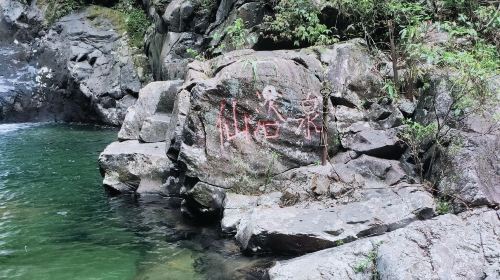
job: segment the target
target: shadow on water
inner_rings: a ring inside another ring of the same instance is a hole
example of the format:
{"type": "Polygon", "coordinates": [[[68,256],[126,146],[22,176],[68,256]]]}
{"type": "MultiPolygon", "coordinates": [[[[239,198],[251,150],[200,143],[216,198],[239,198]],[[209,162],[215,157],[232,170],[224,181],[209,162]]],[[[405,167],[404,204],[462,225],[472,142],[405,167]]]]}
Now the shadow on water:
{"type": "Polygon", "coordinates": [[[261,279],[266,266],[270,264],[270,259],[255,259],[242,256],[234,242],[220,237],[216,227],[198,227],[183,219],[178,210],[179,200],[159,197],[136,197],[130,196],[108,197],[101,186],[101,179],[96,161],[98,155],[106,145],[116,138],[116,131],[88,125],[26,124],[0,125],[0,279],[132,279],[136,280],[179,279],[261,279]]]}

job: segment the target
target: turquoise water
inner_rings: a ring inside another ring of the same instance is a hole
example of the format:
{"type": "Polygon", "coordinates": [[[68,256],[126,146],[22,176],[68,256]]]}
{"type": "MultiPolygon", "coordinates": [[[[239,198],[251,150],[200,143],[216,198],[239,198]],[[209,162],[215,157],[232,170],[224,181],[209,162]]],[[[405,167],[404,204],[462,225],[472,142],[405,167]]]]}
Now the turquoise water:
{"type": "Polygon", "coordinates": [[[189,225],[179,217],[178,211],[169,205],[178,203],[170,200],[127,197],[110,197],[103,191],[96,159],[105,146],[116,138],[116,130],[83,125],[27,124],[0,125],[0,279],[121,279],[225,279],[248,278],[248,267],[253,262],[240,256],[235,245],[228,241],[218,239],[211,229],[200,229],[189,225]]]}

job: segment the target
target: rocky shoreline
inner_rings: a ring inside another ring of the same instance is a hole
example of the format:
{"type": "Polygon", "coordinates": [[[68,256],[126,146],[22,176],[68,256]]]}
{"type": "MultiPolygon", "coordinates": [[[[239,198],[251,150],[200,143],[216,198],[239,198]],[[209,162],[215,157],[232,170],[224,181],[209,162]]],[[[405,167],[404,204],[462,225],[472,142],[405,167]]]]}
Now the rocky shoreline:
{"type": "MultiPolygon", "coordinates": [[[[79,105],[78,109],[69,108],[68,120],[100,122],[121,127],[116,141],[108,146],[98,158],[104,187],[112,194],[157,195],[182,199],[180,210],[185,216],[200,223],[220,223],[221,234],[236,240],[245,255],[278,256],[289,259],[277,262],[267,272],[270,279],[500,279],[500,214],[499,125],[494,116],[499,113],[499,106],[488,107],[486,112],[472,113],[459,120],[460,126],[446,123],[450,115],[453,87],[449,82],[447,69],[432,70],[427,87],[418,87],[419,95],[390,98],[385,91],[386,81],[394,78],[390,57],[372,51],[363,39],[353,39],[326,46],[281,50],[259,35],[258,27],[271,11],[265,1],[223,0],[207,7],[190,0],[146,1],[142,5],[153,23],[145,38],[145,48],[155,82],[150,82],[133,62],[134,56],[125,41],[104,18],[92,18],[86,10],[63,17],[31,46],[36,46],[38,67],[51,68],[47,88],[65,97],[61,103],[79,105]],[[431,143],[415,152],[405,135],[411,123],[407,120],[428,123],[435,119],[447,131],[442,140],[448,152],[439,152],[431,143]],[[255,40],[245,40],[243,51],[233,48],[227,29],[239,17],[246,23],[247,37],[255,36],[255,40]],[[214,48],[228,46],[221,56],[214,48]],[[458,147],[451,144],[453,138],[462,140],[458,147]],[[204,57],[209,50],[213,56],[204,57]]],[[[445,32],[434,31],[424,44],[434,45],[450,39],[445,32]]],[[[487,82],[494,92],[498,88],[499,80],[498,75],[487,82]]],[[[17,20],[11,13],[8,18],[11,23],[17,20]]]]}

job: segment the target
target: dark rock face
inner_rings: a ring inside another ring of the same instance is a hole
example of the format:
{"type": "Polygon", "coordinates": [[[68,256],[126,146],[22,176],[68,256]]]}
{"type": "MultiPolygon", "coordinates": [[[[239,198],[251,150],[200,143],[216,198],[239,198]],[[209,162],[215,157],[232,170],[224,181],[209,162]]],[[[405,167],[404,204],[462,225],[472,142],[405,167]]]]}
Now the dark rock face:
{"type": "MultiPolygon", "coordinates": [[[[36,5],[35,1],[2,0],[0,3],[0,17],[2,24],[6,23],[6,27],[15,31],[15,36],[17,40],[26,41],[32,39],[32,37],[38,34],[38,32],[42,30],[43,14],[36,5]]],[[[2,34],[1,30],[0,34],[2,34]]]]}
{"type": "MultiPolygon", "coordinates": [[[[446,124],[442,129],[443,141],[447,144],[439,149],[429,149],[426,156],[427,164],[428,179],[436,183],[436,188],[440,195],[447,197],[453,205],[455,211],[460,212],[469,207],[487,206],[496,207],[500,204],[500,172],[498,164],[500,157],[498,150],[500,146],[500,128],[498,120],[494,116],[500,113],[497,104],[483,104],[483,108],[475,112],[467,113],[457,118],[450,117],[450,110],[453,100],[449,90],[453,85],[443,73],[440,71],[431,76],[431,86],[429,97],[421,98],[415,112],[415,118],[424,123],[429,123],[437,119],[446,124]],[[436,97],[434,102],[432,96],[436,97]],[[434,157],[431,152],[435,152],[434,157]],[[433,157],[434,161],[430,162],[433,157]]],[[[498,96],[498,87],[500,80],[497,76],[487,81],[492,92],[498,96]]]]}
{"type": "Polygon", "coordinates": [[[189,198],[183,201],[184,204],[182,208],[185,214],[193,218],[200,218],[206,221],[210,221],[210,219],[220,219],[222,212],[223,204],[225,197],[225,193],[223,189],[218,187],[206,184],[207,183],[199,182],[184,195],[189,198]],[[192,213],[193,210],[197,212],[192,213]]]}
{"type": "Polygon", "coordinates": [[[439,181],[437,187],[442,194],[450,196],[453,203],[457,209],[461,209],[467,206],[471,207],[484,205],[491,206],[496,206],[500,205],[500,170],[498,164],[500,157],[500,140],[498,132],[494,133],[491,132],[486,134],[470,132],[471,133],[455,131],[456,138],[461,139],[459,147],[449,147],[449,153],[440,157],[432,167],[433,176],[439,181]]]}
{"type": "Polygon", "coordinates": [[[132,56],[125,39],[121,37],[107,19],[99,18],[89,19],[87,12],[73,14],[63,18],[58,22],[54,26],[40,42],[40,46],[47,53],[42,55],[40,64],[52,69],[56,64],[65,65],[63,71],[67,71],[68,78],[76,87],[66,87],[58,81],[48,80],[48,86],[67,91],[77,91],[88,99],[89,106],[94,110],[96,119],[104,123],[117,126],[121,124],[125,116],[126,111],[135,101],[141,85],[137,72],[132,62],[132,56]],[[48,57],[57,54],[56,59],[48,57]]]}
{"type": "Polygon", "coordinates": [[[66,16],[54,24],[48,32],[35,32],[38,28],[42,28],[43,16],[34,1],[28,6],[16,1],[3,1],[0,5],[2,9],[2,29],[7,28],[11,34],[6,45],[12,50],[17,48],[20,56],[25,56],[11,68],[18,69],[16,79],[29,81],[29,87],[16,87],[16,91],[9,91],[1,96],[1,117],[3,121],[61,121],[94,122],[117,126],[122,123],[127,109],[135,102],[141,83],[133,62],[133,56],[125,38],[120,34],[109,20],[99,16],[90,18],[88,10],[66,16]],[[21,67],[21,63],[26,63],[29,71],[21,67]]]}
{"type": "MultiPolygon", "coordinates": [[[[188,71],[188,64],[194,59],[188,51],[189,49],[197,51],[201,56],[207,50],[212,50],[223,47],[224,51],[234,50],[231,39],[226,34],[227,27],[231,25],[240,17],[245,23],[245,27],[249,30],[248,39],[244,47],[251,47],[255,45],[259,36],[255,27],[260,24],[268,9],[266,1],[241,0],[207,1],[202,5],[200,1],[183,0],[167,1],[154,1],[144,0],[143,2],[149,15],[155,23],[155,32],[149,33],[146,39],[146,50],[151,63],[155,79],[160,80],[166,80],[183,79],[188,71]]],[[[218,54],[222,51],[214,51],[218,54]]]]}

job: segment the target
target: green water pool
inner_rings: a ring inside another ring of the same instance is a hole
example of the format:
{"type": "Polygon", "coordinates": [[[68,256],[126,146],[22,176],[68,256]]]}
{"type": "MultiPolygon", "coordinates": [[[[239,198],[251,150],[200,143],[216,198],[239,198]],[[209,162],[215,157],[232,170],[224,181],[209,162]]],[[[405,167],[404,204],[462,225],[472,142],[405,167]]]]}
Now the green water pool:
{"type": "Polygon", "coordinates": [[[116,138],[116,130],[84,125],[34,124],[2,124],[0,128],[0,279],[121,279],[224,279],[247,278],[245,270],[253,261],[239,255],[234,245],[227,241],[217,239],[210,229],[202,229],[190,226],[183,221],[175,207],[170,207],[168,201],[129,197],[109,197],[101,187],[101,179],[97,164],[97,157],[104,147],[116,138]]]}

